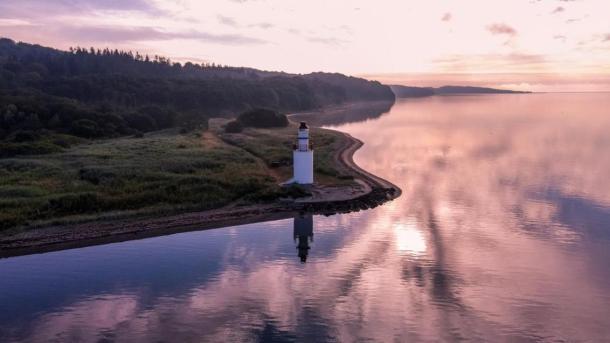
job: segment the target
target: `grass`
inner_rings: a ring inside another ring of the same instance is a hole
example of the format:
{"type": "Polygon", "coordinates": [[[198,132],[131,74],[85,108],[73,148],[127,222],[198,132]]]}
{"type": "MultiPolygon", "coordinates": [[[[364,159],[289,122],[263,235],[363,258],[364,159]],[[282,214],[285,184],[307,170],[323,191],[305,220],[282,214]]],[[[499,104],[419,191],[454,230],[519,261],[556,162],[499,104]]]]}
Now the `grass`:
{"type": "MultiPolygon", "coordinates": [[[[231,204],[247,204],[274,201],[281,197],[298,197],[305,193],[299,188],[283,189],[277,185],[291,176],[291,148],[295,135],[296,127],[279,129],[247,129],[239,134],[225,134],[218,130],[180,134],[176,129],[150,133],[141,138],[130,137],[95,141],[79,144],[45,155],[25,155],[9,158],[0,158],[0,230],[17,231],[39,226],[147,214],[165,214],[183,211],[212,209],[231,204]]],[[[316,178],[324,183],[343,183],[350,182],[332,160],[333,152],[342,137],[328,130],[313,130],[313,141],[321,146],[315,150],[316,178]]]]}
{"type": "Polygon", "coordinates": [[[62,151],[72,145],[79,144],[84,142],[87,140],[70,135],[47,132],[29,141],[0,141],[0,158],[6,158],[21,155],[35,155],[57,153],[62,151]]]}
{"type": "MultiPolygon", "coordinates": [[[[266,165],[274,170],[274,174],[284,180],[288,180],[292,175],[292,147],[296,140],[297,125],[293,123],[285,128],[262,129],[258,128],[245,128],[241,133],[222,133],[220,128],[225,122],[217,119],[210,124],[212,128],[224,141],[241,148],[264,161],[266,165]]],[[[334,155],[343,143],[344,136],[336,131],[317,128],[311,128],[310,133],[314,151],[314,168],[316,184],[346,184],[353,181],[348,172],[334,162],[334,155]]]]}

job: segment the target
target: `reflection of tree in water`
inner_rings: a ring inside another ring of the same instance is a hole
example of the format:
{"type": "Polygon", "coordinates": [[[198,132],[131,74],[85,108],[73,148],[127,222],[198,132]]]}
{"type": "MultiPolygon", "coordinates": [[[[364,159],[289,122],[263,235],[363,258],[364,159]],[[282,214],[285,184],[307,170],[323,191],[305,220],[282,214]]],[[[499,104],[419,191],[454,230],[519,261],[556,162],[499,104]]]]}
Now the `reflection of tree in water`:
{"type": "Polygon", "coordinates": [[[313,215],[311,214],[300,213],[299,215],[295,216],[294,221],[294,239],[297,244],[298,255],[302,263],[305,263],[308,255],[308,252],[310,248],[309,244],[313,242],[313,215]]]}
{"type": "Polygon", "coordinates": [[[294,121],[305,121],[314,126],[328,126],[359,122],[377,118],[382,116],[383,114],[388,113],[394,104],[394,101],[373,101],[369,102],[363,102],[350,104],[336,108],[326,109],[314,112],[305,113],[292,115],[291,118],[294,121]]]}

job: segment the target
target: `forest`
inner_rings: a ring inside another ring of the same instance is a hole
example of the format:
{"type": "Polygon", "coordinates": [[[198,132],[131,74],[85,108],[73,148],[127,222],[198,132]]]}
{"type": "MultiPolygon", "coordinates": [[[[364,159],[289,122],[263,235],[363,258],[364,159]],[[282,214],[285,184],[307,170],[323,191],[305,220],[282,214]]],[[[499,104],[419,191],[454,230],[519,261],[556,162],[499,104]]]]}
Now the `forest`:
{"type": "Polygon", "coordinates": [[[78,140],[136,135],[165,128],[180,127],[186,130],[206,127],[210,117],[231,117],[243,111],[255,108],[266,108],[282,112],[309,110],[354,101],[377,100],[394,100],[394,95],[390,88],[377,82],[332,73],[314,73],[301,75],[257,70],[250,68],[223,66],[211,63],[199,64],[173,62],[167,57],[142,55],[138,52],[76,47],[66,51],[0,38],[0,157],[53,152],[78,140]]]}
{"type": "Polygon", "coordinates": [[[525,94],[531,92],[482,87],[462,86],[456,86],[428,87],[418,87],[399,85],[390,85],[391,90],[393,91],[397,98],[415,98],[432,96],[437,95],[454,95],[477,94],[525,94]]]}

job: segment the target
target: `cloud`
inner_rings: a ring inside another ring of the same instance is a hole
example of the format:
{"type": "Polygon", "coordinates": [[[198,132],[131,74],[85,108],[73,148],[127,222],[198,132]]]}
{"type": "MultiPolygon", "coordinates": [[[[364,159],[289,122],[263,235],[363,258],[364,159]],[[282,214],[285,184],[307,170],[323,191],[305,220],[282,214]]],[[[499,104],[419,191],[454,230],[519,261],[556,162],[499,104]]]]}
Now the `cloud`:
{"type": "Polygon", "coordinates": [[[218,21],[222,24],[233,27],[235,27],[239,26],[238,24],[233,18],[220,15],[218,15],[218,21]]]}
{"type": "Polygon", "coordinates": [[[123,28],[107,27],[88,27],[80,29],[77,35],[86,35],[89,40],[97,39],[105,41],[109,40],[126,41],[138,41],[149,40],[156,41],[178,39],[187,39],[205,42],[229,45],[262,44],[266,41],[238,34],[219,34],[197,31],[175,32],[162,31],[156,28],[148,27],[138,27],[134,28],[128,27],[123,28]]]}
{"type": "Polygon", "coordinates": [[[566,36],[562,35],[557,35],[553,36],[553,39],[558,40],[562,40],[560,41],[565,42],[567,38],[566,36]]]}
{"type": "Polygon", "coordinates": [[[0,19],[0,27],[7,26],[5,27],[25,26],[29,26],[33,25],[32,23],[24,20],[16,19],[0,19]]]}
{"type": "Polygon", "coordinates": [[[57,37],[63,41],[72,42],[71,44],[78,44],[125,43],[148,41],[167,41],[177,39],[184,39],[202,42],[226,45],[239,45],[264,44],[267,42],[257,38],[236,34],[223,34],[198,31],[166,31],[155,27],[141,26],[136,27],[120,26],[85,26],[65,25],[61,26],[47,25],[32,25],[24,28],[28,30],[21,30],[21,33],[28,33],[35,35],[40,32],[44,32],[47,37],[57,37]]]}
{"type": "Polygon", "coordinates": [[[347,41],[331,37],[325,38],[327,37],[310,37],[306,39],[309,41],[309,42],[335,46],[339,46],[344,44],[348,42],[347,41]]]}
{"type": "Polygon", "coordinates": [[[602,42],[610,42],[610,33],[606,34],[602,37],[602,42]]]}
{"type": "Polygon", "coordinates": [[[538,69],[546,67],[549,62],[544,55],[537,54],[515,53],[509,54],[488,54],[466,55],[450,55],[446,57],[434,60],[434,63],[444,72],[466,72],[486,72],[498,70],[511,70],[511,72],[516,72],[527,71],[533,69],[538,69]]]}
{"type": "Polygon", "coordinates": [[[247,25],[241,25],[233,18],[221,15],[218,15],[217,18],[220,23],[234,28],[244,27],[253,28],[258,28],[266,30],[271,28],[275,26],[271,23],[267,22],[263,22],[255,23],[247,25]]]}
{"type": "Polygon", "coordinates": [[[449,12],[447,12],[442,16],[441,21],[442,21],[446,22],[451,21],[452,17],[452,14],[449,12]]]}
{"type": "Polygon", "coordinates": [[[555,8],[551,13],[551,14],[555,14],[560,13],[565,11],[565,8],[561,6],[559,6],[555,8]]]}
{"type": "Polygon", "coordinates": [[[158,14],[160,10],[148,1],[142,0],[81,0],[77,1],[71,0],[57,0],[53,1],[45,0],[2,0],[0,3],[0,17],[5,18],[18,18],[22,19],[29,18],[37,18],[42,17],[70,15],[82,13],[89,13],[93,11],[131,11],[146,12],[152,14],[158,14]]]}
{"type": "Polygon", "coordinates": [[[267,22],[260,22],[262,23],[257,23],[248,25],[248,27],[252,27],[264,29],[266,29],[264,30],[272,28],[275,26],[271,23],[267,22]]]}
{"type": "Polygon", "coordinates": [[[490,32],[494,35],[506,35],[513,36],[517,35],[517,31],[512,27],[508,25],[501,23],[495,23],[488,26],[487,25],[487,30],[490,32]]]}

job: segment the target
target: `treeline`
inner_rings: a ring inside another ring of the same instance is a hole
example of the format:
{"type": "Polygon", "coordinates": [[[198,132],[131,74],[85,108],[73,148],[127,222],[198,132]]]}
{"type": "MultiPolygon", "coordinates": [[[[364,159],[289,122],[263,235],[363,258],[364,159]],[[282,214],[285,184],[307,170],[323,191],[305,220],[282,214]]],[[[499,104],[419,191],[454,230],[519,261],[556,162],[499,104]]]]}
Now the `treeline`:
{"type": "Polygon", "coordinates": [[[159,56],[148,56],[128,51],[76,48],[65,51],[0,38],[0,140],[14,141],[18,132],[44,130],[88,138],[109,137],[138,133],[178,126],[191,127],[200,125],[205,126],[209,117],[234,114],[251,108],[264,107],[283,112],[305,110],[356,100],[394,99],[394,95],[388,87],[376,82],[335,74],[317,73],[305,75],[297,75],[244,68],[221,66],[213,64],[173,63],[170,59],[159,56]]]}
{"type": "Polygon", "coordinates": [[[476,94],[524,94],[529,92],[500,89],[482,87],[462,86],[444,86],[435,88],[433,87],[418,87],[398,85],[391,85],[390,87],[397,98],[401,98],[424,97],[436,95],[453,95],[476,94]]]}

